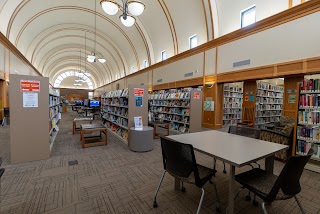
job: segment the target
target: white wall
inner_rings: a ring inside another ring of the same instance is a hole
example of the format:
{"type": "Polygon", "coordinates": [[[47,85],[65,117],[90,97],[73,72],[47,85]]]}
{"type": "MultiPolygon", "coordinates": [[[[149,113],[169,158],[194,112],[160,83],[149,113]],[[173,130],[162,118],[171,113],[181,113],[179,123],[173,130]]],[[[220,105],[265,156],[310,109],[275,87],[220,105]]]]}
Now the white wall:
{"type": "Polygon", "coordinates": [[[128,77],[127,82],[127,87],[130,84],[139,84],[139,85],[141,84],[148,85],[148,72],[144,72],[146,73],[142,73],[142,74],[131,77],[128,77]]]}
{"type": "Polygon", "coordinates": [[[212,48],[214,49],[211,49],[205,52],[205,76],[211,75],[215,74],[216,58],[216,48],[212,48]]]}
{"type": "Polygon", "coordinates": [[[186,58],[170,64],[161,67],[154,70],[153,73],[153,85],[156,85],[171,82],[201,77],[203,76],[204,64],[204,53],[200,53],[187,58],[186,58]],[[194,75],[190,77],[184,77],[184,73],[185,74],[190,72],[194,72],[194,75]],[[162,82],[157,82],[158,79],[162,79],[162,82]],[[198,70],[197,74],[194,70],[198,70]]]}
{"type": "Polygon", "coordinates": [[[320,47],[319,43],[320,33],[319,23],[320,17],[320,12],[315,13],[287,23],[252,35],[244,38],[224,45],[219,47],[218,58],[218,73],[220,73],[237,70],[283,62],[296,60],[305,58],[316,57],[320,55],[320,47]],[[251,59],[251,65],[233,68],[233,63],[239,61],[245,60],[247,59],[251,59]]]}
{"type": "MultiPolygon", "coordinates": [[[[236,30],[240,29],[240,12],[255,4],[256,6],[256,21],[259,21],[280,12],[288,9],[288,0],[231,0],[216,0],[217,13],[219,18],[219,37],[232,32],[236,30]]],[[[215,27],[217,24],[215,22],[215,27]]]]}

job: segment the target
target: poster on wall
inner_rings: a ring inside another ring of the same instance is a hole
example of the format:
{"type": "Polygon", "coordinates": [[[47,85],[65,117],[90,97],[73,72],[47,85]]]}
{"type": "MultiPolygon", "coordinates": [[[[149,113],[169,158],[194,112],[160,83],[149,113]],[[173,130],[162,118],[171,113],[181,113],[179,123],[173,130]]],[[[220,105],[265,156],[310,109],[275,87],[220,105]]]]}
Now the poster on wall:
{"type": "Polygon", "coordinates": [[[296,95],[289,95],[288,99],[288,103],[294,104],[295,102],[296,104],[296,95]]]}
{"type": "Polygon", "coordinates": [[[245,96],[245,101],[249,101],[249,96],[245,96]]]}
{"type": "Polygon", "coordinates": [[[194,92],[194,99],[200,99],[200,92],[194,92]]]}
{"type": "Polygon", "coordinates": [[[204,111],[214,111],[214,101],[210,101],[206,100],[205,102],[204,100],[204,111]]]}
{"type": "Polygon", "coordinates": [[[254,102],[254,96],[251,95],[249,98],[250,103],[251,102],[254,102]]]}
{"type": "Polygon", "coordinates": [[[20,80],[20,86],[21,92],[40,92],[40,81],[32,80],[20,80]]]}
{"type": "Polygon", "coordinates": [[[144,89],[142,88],[134,88],[134,96],[141,96],[141,98],[144,94],[144,89]]]}
{"type": "Polygon", "coordinates": [[[28,92],[23,92],[23,107],[26,108],[37,108],[38,106],[38,93],[28,92]]]}
{"type": "Polygon", "coordinates": [[[141,96],[136,96],[136,107],[143,107],[143,97],[141,96]]]}

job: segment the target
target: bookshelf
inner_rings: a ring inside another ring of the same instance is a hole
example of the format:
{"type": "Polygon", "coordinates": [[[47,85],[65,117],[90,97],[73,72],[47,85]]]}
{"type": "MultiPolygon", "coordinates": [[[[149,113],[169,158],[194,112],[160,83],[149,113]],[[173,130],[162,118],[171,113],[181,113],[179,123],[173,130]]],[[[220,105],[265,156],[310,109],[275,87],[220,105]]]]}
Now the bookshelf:
{"type": "Polygon", "coordinates": [[[229,83],[231,84],[224,84],[224,88],[223,109],[223,126],[236,125],[242,121],[242,113],[243,93],[243,84],[229,83]]]}
{"type": "Polygon", "coordinates": [[[305,155],[311,147],[316,151],[309,162],[305,168],[316,172],[320,173],[320,158],[319,154],[320,150],[320,131],[319,133],[320,125],[320,79],[303,79],[299,85],[300,89],[299,92],[299,106],[297,122],[296,145],[294,146],[297,155],[305,155]]]}
{"type": "Polygon", "coordinates": [[[178,133],[187,133],[201,131],[201,126],[202,98],[202,91],[197,89],[187,88],[182,88],[178,89],[174,89],[154,91],[149,95],[150,108],[150,112],[151,120],[157,120],[166,122],[170,122],[171,131],[174,131],[178,133]]]}
{"type": "Polygon", "coordinates": [[[275,122],[279,121],[282,114],[283,102],[283,98],[284,88],[285,87],[276,85],[261,81],[258,81],[257,84],[256,100],[255,117],[255,126],[260,126],[271,122],[275,122]]]}
{"type": "Polygon", "coordinates": [[[54,89],[50,84],[49,87],[49,140],[50,150],[52,149],[54,142],[59,130],[59,122],[61,118],[61,108],[60,91],[56,89],[54,89]]]}
{"type": "Polygon", "coordinates": [[[108,131],[122,142],[127,145],[128,145],[129,132],[130,128],[134,126],[134,116],[142,116],[143,123],[146,127],[147,123],[147,115],[148,117],[147,108],[147,103],[148,91],[146,86],[140,85],[129,85],[129,87],[124,89],[114,91],[110,91],[105,93],[101,96],[101,113],[102,123],[107,127],[108,131]],[[142,106],[137,103],[138,97],[142,97],[142,106]]]}

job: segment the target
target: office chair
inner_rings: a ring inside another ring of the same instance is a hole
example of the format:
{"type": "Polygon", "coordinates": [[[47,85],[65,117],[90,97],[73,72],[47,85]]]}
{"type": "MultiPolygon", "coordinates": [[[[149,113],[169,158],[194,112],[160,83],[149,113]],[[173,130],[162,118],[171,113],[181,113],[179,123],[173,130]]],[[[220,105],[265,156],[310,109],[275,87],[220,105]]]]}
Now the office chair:
{"type": "Polygon", "coordinates": [[[9,108],[4,108],[4,116],[2,122],[2,126],[6,125],[5,124],[9,125],[10,123],[10,115],[9,108]]]}
{"type": "Polygon", "coordinates": [[[300,209],[303,214],[306,214],[300,202],[297,197],[297,194],[301,192],[300,180],[303,170],[310,158],[314,153],[314,149],[310,149],[306,156],[294,156],[290,157],[281,172],[279,176],[273,174],[264,170],[257,168],[252,169],[249,171],[239,174],[235,176],[235,180],[241,184],[242,188],[236,193],[235,198],[244,187],[248,189],[262,199],[263,201],[261,205],[264,214],[268,214],[265,205],[269,205],[276,200],[286,200],[294,197],[297,202],[300,209]]]}
{"type": "Polygon", "coordinates": [[[198,214],[200,211],[204,196],[204,191],[203,187],[207,181],[208,181],[214,185],[216,196],[218,200],[216,207],[216,209],[219,213],[221,211],[219,205],[219,199],[216,185],[211,181],[212,177],[216,174],[216,170],[211,169],[198,164],[196,162],[193,146],[189,144],[184,144],[161,136],[161,143],[163,160],[164,170],[159,184],[156,191],[154,198],[153,206],[154,208],[158,207],[156,199],[158,193],[162,182],[166,172],[167,172],[174,177],[182,181],[182,192],[184,192],[183,182],[189,183],[195,185],[202,190],[202,194],[200,200],[197,211],[198,214]]]}

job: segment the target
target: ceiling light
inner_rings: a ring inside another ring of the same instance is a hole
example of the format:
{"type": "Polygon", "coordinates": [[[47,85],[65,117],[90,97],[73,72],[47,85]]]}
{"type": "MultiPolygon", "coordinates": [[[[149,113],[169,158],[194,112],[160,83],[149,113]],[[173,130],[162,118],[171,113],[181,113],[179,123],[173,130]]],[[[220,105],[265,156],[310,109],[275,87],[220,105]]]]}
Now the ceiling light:
{"type": "Polygon", "coordinates": [[[119,6],[115,1],[111,0],[102,0],[100,3],[105,13],[107,13],[109,15],[115,15],[119,10],[119,6]]]}
{"type": "Polygon", "coordinates": [[[121,15],[120,18],[121,21],[124,26],[129,27],[133,26],[135,22],[135,18],[129,15],[126,16],[126,19],[123,18],[123,15],[121,15]]]}
{"type": "Polygon", "coordinates": [[[127,3],[127,6],[130,13],[131,14],[135,16],[138,16],[142,14],[145,8],[145,5],[139,1],[131,1],[127,3]]]}
{"type": "Polygon", "coordinates": [[[99,58],[98,61],[101,63],[105,63],[106,61],[107,60],[103,58],[99,58]]]}

